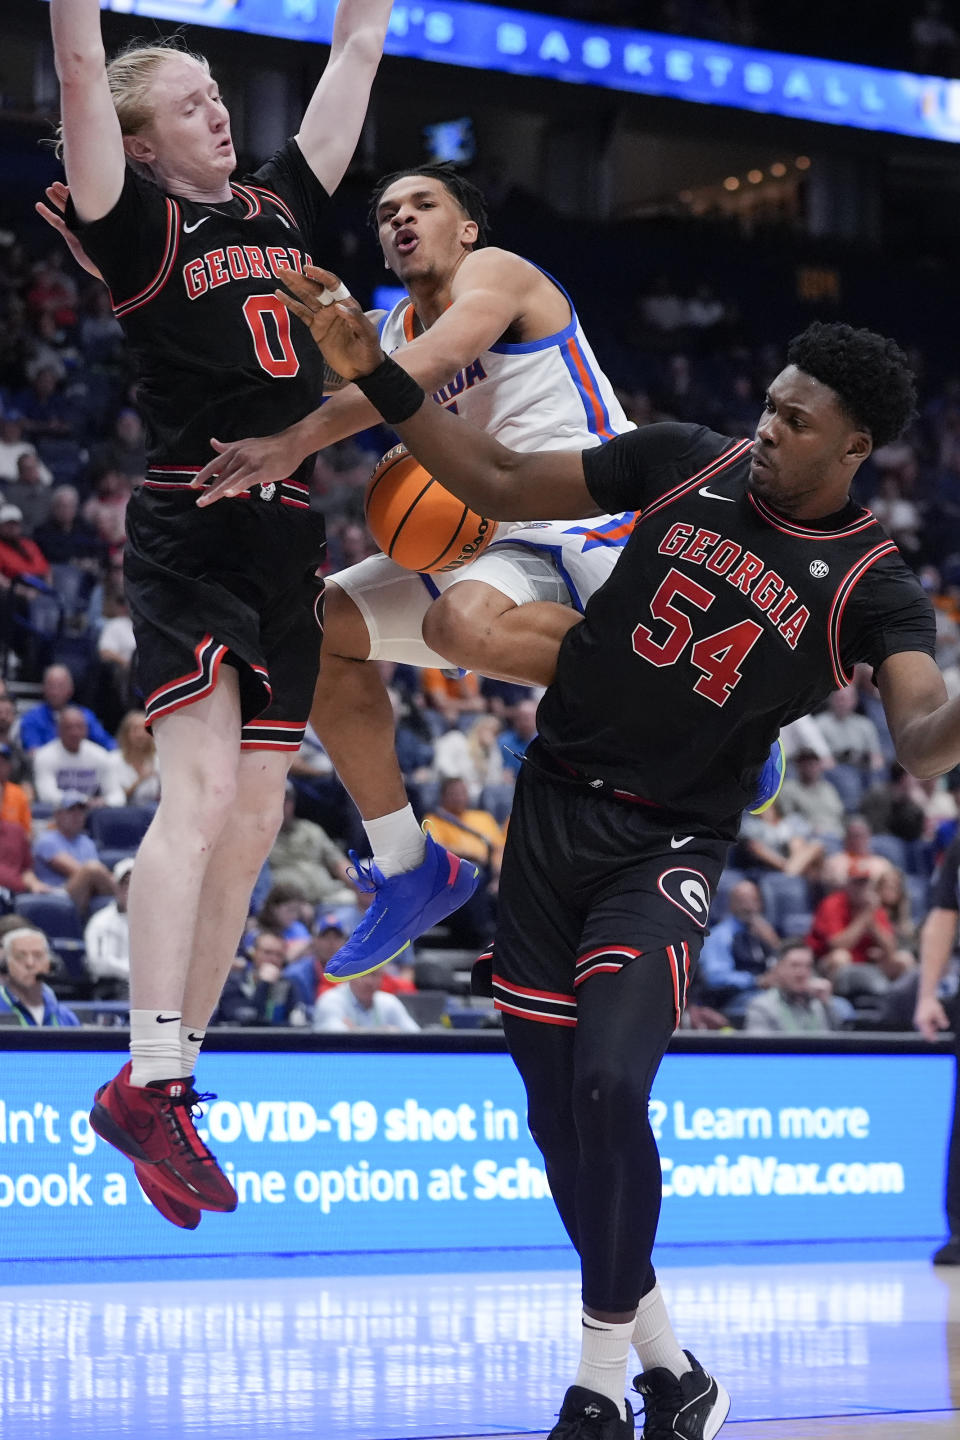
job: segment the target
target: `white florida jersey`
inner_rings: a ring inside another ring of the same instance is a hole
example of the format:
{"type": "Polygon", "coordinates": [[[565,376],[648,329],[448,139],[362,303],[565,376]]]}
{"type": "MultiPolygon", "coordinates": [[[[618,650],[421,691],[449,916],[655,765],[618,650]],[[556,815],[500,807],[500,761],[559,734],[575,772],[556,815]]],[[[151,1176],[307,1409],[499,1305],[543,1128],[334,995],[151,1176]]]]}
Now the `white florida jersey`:
{"type": "MultiPolygon", "coordinates": [[[[561,331],[534,342],[493,344],[432,397],[438,403],[458,413],[508,447],[521,452],[584,448],[598,444],[635,427],[626,417],[610,383],[597,364],[573,306],[561,285],[557,287],[571,305],[571,320],[561,331]]],[[[413,302],[404,298],[380,323],[380,344],[388,355],[415,339],[413,302]]]]}

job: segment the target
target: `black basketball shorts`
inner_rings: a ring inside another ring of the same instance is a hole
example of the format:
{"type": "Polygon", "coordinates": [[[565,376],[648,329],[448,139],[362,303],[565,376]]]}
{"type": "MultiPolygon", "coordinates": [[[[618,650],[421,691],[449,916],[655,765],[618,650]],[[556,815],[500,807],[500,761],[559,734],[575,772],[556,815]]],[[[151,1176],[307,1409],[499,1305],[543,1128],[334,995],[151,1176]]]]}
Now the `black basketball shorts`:
{"type": "Polygon", "coordinates": [[[322,629],[323,580],[316,573],[324,554],[323,518],[306,509],[281,503],[279,486],[267,502],[257,492],[199,509],[195,492],[178,487],[172,494],[139,490],[129,502],[124,566],[125,588],[137,643],[137,678],[149,724],[211,693],[222,662],[236,667],[239,676],[243,749],[297,751],[308,719],[318,671],[322,629]]]}
{"type": "Polygon", "coordinates": [[[712,900],[729,845],[712,836],[665,828],[660,817],[652,819],[649,808],[598,796],[591,788],[556,780],[529,764],[522,766],[509,825],[500,881],[498,924],[492,953],[493,993],[497,1009],[522,1018],[556,1025],[575,1026],[578,988],[599,973],[611,974],[665,950],[672,974],[677,1025],[683,1012],[688,984],[702,944],[712,900]]]}

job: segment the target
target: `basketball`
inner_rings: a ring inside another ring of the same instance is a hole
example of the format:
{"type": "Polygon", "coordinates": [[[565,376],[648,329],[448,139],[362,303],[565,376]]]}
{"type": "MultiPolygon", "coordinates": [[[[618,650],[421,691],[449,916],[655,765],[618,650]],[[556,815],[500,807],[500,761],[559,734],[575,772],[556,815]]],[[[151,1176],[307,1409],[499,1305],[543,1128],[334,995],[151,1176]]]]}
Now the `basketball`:
{"type": "Polygon", "coordinates": [[[376,466],[366,487],[365,511],[368,528],[382,551],[402,567],[419,572],[443,572],[465,566],[483,552],[495,532],[496,522],[478,515],[435,481],[401,444],[388,451],[376,466]]]}

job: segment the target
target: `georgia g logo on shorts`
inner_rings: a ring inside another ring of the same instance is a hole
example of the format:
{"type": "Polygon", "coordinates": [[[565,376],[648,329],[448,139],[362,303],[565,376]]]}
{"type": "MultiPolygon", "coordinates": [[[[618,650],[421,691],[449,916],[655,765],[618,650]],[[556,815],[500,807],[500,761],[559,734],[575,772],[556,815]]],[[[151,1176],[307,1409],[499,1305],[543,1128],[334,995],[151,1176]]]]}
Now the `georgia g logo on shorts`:
{"type": "Polygon", "coordinates": [[[677,867],[666,870],[659,876],[657,884],[660,891],[668,901],[686,914],[701,929],[706,928],[710,906],[710,887],[702,873],[690,868],[677,867]]]}

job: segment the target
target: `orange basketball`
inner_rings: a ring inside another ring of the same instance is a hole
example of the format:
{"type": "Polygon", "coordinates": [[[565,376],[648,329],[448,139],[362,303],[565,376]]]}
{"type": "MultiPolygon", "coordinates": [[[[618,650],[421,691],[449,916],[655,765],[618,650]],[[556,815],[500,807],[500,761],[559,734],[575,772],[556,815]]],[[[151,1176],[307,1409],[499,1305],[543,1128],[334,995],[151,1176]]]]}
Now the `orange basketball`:
{"type": "Polygon", "coordinates": [[[389,451],[376,466],[366,487],[365,510],[368,528],[382,551],[402,567],[419,572],[443,572],[462,567],[476,558],[488,545],[497,523],[479,515],[436,482],[401,444],[389,451]]]}

